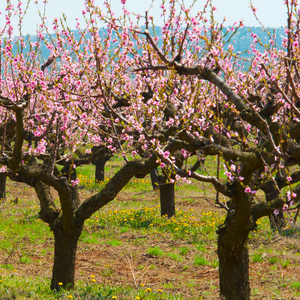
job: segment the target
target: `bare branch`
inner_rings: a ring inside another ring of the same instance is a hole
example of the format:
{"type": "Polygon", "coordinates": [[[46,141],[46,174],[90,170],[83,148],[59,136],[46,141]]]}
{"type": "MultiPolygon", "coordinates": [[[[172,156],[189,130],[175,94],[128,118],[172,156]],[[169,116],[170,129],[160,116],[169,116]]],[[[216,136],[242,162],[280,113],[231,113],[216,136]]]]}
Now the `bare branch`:
{"type": "Polygon", "coordinates": [[[158,47],[155,43],[150,34],[148,29],[145,29],[144,35],[145,34],[147,38],[147,39],[150,43],[157,54],[163,62],[170,66],[172,65],[172,61],[166,58],[165,56],[158,47]]]}

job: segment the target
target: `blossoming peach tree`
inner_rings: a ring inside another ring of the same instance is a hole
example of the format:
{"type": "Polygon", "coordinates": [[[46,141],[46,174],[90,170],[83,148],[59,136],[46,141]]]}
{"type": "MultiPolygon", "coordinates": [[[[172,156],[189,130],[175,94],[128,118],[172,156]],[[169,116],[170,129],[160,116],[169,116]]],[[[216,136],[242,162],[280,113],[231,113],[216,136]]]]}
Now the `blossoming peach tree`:
{"type": "Polygon", "coordinates": [[[112,33],[107,32],[105,37],[100,39],[100,34],[94,30],[92,21],[85,30],[79,30],[79,38],[75,39],[74,33],[66,27],[60,27],[58,19],[53,20],[53,28],[56,34],[48,34],[44,16],[35,36],[31,37],[21,35],[15,36],[14,29],[11,24],[13,17],[18,18],[20,25],[24,15],[21,2],[15,7],[8,0],[4,18],[6,22],[1,31],[1,80],[0,108],[2,134],[0,163],[1,173],[13,180],[23,182],[35,188],[40,204],[40,218],[49,225],[55,237],[54,264],[51,285],[51,289],[60,289],[59,282],[70,288],[74,287],[75,260],[77,244],[85,220],[96,211],[111,201],[133,176],[145,176],[156,164],[155,156],[131,160],[116,174],[98,194],[81,202],[77,189],[76,165],[93,160],[97,155],[97,151],[78,156],[79,152],[83,153],[95,146],[106,146],[112,151],[121,150],[121,144],[116,144],[119,129],[111,123],[112,114],[108,100],[111,94],[107,86],[113,78],[109,73],[112,59],[107,51],[112,33]],[[60,202],[57,208],[49,188],[57,190],[60,202]],[[43,45],[49,49],[50,55],[48,60],[41,56],[40,49],[43,45]],[[58,164],[63,165],[63,169],[59,171],[58,164]]]}
{"type": "MultiPolygon", "coordinates": [[[[299,15],[296,1],[285,1],[288,17],[286,36],[282,45],[276,45],[276,33],[270,33],[263,27],[270,40],[268,45],[262,45],[255,34],[247,58],[235,52],[233,44],[227,45],[242,22],[228,29],[214,20],[212,3],[208,0],[202,11],[193,15],[193,6],[187,7],[175,1],[164,2],[161,6],[164,24],[161,28],[155,27],[153,18],[146,12],[145,17],[128,13],[124,2],[122,19],[115,17],[109,4],[106,11],[96,6],[94,1],[89,1],[87,10],[96,21],[106,24],[109,29],[115,32],[112,42],[118,45],[114,50],[113,69],[121,72],[113,78],[127,77],[121,86],[113,80],[109,87],[114,102],[121,94],[130,104],[126,110],[112,112],[116,126],[123,126],[123,130],[136,147],[132,155],[141,150],[150,152],[157,157],[156,161],[169,177],[169,181],[193,179],[211,183],[216,191],[216,205],[227,212],[226,220],[218,229],[218,245],[220,288],[221,295],[227,299],[249,299],[250,291],[248,265],[249,261],[247,243],[249,232],[255,229],[257,220],[264,216],[273,216],[273,226],[282,226],[275,217],[284,210],[288,211],[295,208],[295,204],[299,199],[299,173],[298,169],[299,145],[299,15]],[[217,156],[217,176],[199,174],[197,170],[202,157],[217,156]],[[190,157],[196,155],[199,161],[189,169],[187,163],[190,157]],[[164,111],[171,103],[175,112],[167,118],[164,111]],[[219,175],[224,164],[227,180],[221,180],[219,175]],[[248,70],[243,70],[243,60],[247,60],[250,66],[248,70]],[[184,158],[177,161],[175,154],[179,150],[184,158]],[[264,199],[258,196],[259,189],[265,193],[264,199]],[[284,187],[288,189],[287,193],[282,192],[284,187]],[[226,200],[222,201],[221,194],[226,200]]],[[[251,5],[254,15],[256,9],[251,5]]]]}
{"type": "Polygon", "coordinates": [[[55,19],[52,25],[55,33],[50,35],[43,16],[35,40],[22,36],[14,37],[11,21],[13,15],[19,18],[21,24],[23,13],[21,3],[15,9],[9,2],[5,14],[6,24],[1,33],[1,89],[0,104],[2,139],[0,164],[2,173],[14,180],[24,182],[35,188],[40,202],[40,217],[50,226],[55,238],[55,252],[51,288],[59,289],[58,282],[74,287],[75,260],[77,243],[85,220],[96,211],[111,201],[133,176],[143,177],[158,165],[162,170],[167,182],[198,180],[211,183],[216,191],[216,205],[227,211],[226,220],[218,229],[218,244],[220,292],[225,299],[250,299],[249,262],[247,244],[248,234],[256,228],[256,220],[294,207],[300,196],[297,184],[300,178],[297,169],[299,158],[299,72],[299,18],[296,1],[287,2],[288,16],[287,36],[283,45],[276,45],[276,37],[270,33],[270,43],[260,52],[257,46],[260,42],[255,35],[249,53],[250,69],[243,71],[243,57],[234,51],[234,45],[229,44],[242,22],[227,29],[214,20],[214,8],[208,0],[202,11],[194,13],[192,8],[173,0],[161,5],[164,26],[156,27],[150,10],[143,16],[130,14],[123,0],[123,15],[119,18],[115,16],[109,2],[104,2],[104,9],[89,0],[83,13],[86,23],[83,30],[78,21],[76,33],[71,31],[64,20],[55,19]],[[78,154],[94,146],[105,146],[113,152],[118,151],[127,162],[99,193],[81,202],[77,190],[76,166],[85,160],[92,160],[94,153],[79,158],[78,154]],[[217,157],[217,175],[199,173],[197,170],[207,156],[217,157]],[[49,187],[58,190],[60,206],[55,206],[49,187]],[[50,51],[48,60],[41,57],[39,49],[43,43],[50,51]],[[5,133],[11,119],[15,132],[10,136],[5,133]],[[198,157],[196,164],[190,167],[190,157],[198,157]],[[223,181],[219,175],[224,168],[227,179],[223,181]],[[265,193],[265,200],[257,196],[259,189],[265,193]],[[63,172],[58,169],[57,164],[64,164],[63,172]],[[288,187],[288,193],[283,193],[283,187],[288,187]]]}

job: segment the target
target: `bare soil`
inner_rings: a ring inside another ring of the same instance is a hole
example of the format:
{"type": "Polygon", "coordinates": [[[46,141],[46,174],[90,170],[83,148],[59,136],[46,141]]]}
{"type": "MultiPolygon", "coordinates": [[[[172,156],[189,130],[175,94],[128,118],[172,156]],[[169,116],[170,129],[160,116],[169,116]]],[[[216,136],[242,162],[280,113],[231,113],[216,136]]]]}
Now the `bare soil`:
{"type": "MultiPolygon", "coordinates": [[[[76,266],[76,280],[90,281],[93,275],[98,284],[108,283],[114,285],[130,286],[138,288],[141,284],[154,290],[160,289],[175,294],[183,295],[185,299],[219,299],[218,276],[218,269],[210,266],[194,266],[195,250],[190,250],[186,255],[184,261],[178,262],[166,256],[158,257],[148,254],[147,249],[152,246],[159,246],[165,253],[170,252],[175,248],[189,246],[186,241],[178,240],[172,240],[168,237],[160,235],[151,237],[130,232],[126,232],[117,237],[123,244],[115,247],[106,243],[92,244],[79,243],[76,266]]],[[[277,234],[268,239],[261,237],[258,233],[255,238],[249,241],[250,255],[263,246],[267,250],[263,254],[263,262],[250,264],[250,277],[252,293],[252,299],[300,299],[300,293],[289,286],[295,281],[300,281],[300,271],[299,267],[300,259],[300,244],[297,235],[284,236],[277,234]],[[284,267],[279,263],[273,265],[268,262],[269,258],[275,256],[280,260],[290,260],[288,266],[284,267]]],[[[0,253],[0,265],[10,263],[15,267],[14,274],[18,276],[46,277],[51,279],[51,272],[53,261],[53,252],[54,242],[53,238],[46,238],[39,244],[26,243],[21,249],[17,248],[11,253],[4,252],[0,253]],[[19,258],[23,250],[28,250],[29,257],[33,262],[29,264],[21,263],[19,258]]],[[[7,202],[14,201],[21,195],[23,201],[37,199],[34,191],[24,185],[8,181],[9,194],[7,202]]],[[[199,213],[214,208],[207,202],[197,198],[195,202],[177,200],[177,207],[184,210],[192,208],[199,213]]],[[[117,196],[119,202],[130,201],[132,196],[126,191],[117,196]]],[[[158,197],[156,192],[148,192],[141,201],[148,201],[158,197]]],[[[213,255],[216,259],[216,243],[211,242],[204,246],[213,251],[213,255]]],[[[80,191],[85,198],[90,191],[80,191]]],[[[89,229],[88,230],[101,230],[101,228],[89,229]]],[[[21,201],[17,205],[23,205],[21,201]]]]}

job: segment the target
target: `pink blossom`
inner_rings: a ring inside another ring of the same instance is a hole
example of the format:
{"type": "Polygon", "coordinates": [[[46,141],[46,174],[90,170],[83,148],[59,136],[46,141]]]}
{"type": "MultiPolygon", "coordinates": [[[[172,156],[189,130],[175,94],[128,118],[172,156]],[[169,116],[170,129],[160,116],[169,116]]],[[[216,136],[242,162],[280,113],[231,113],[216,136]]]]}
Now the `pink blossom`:
{"type": "Polygon", "coordinates": [[[78,178],[75,180],[71,180],[70,184],[74,187],[75,186],[80,182],[78,178]]]}
{"type": "Polygon", "coordinates": [[[163,154],[163,156],[165,159],[169,158],[170,152],[169,151],[165,151],[163,154]]]}
{"type": "Polygon", "coordinates": [[[256,192],[257,191],[253,191],[249,188],[251,187],[246,187],[244,192],[247,193],[255,194],[256,192]]]}
{"type": "Polygon", "coordinates": [[[7,167],[5,166],[1,166],[0,169],[0,173],[2,173],[6,172],[7,167]]]}
{"type": "Polygon", "coordinates": [[[251,193],[251,189],[248,187],[245,188],[245,193],[251,193]]]}

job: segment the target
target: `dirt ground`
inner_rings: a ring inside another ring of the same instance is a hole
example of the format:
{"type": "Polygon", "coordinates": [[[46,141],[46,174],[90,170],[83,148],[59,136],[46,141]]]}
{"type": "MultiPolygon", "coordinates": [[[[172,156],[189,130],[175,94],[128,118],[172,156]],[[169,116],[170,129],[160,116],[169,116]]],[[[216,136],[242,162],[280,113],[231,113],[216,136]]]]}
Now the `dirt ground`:
{"type": "MultiPolygon", "coordinates": [[[[170,293],[183,295],[185,299],[219,299],[218,276],[218,269],[210,266],[194,266],[195,250],[190,250],[185,256],[185,260],[181,262],[172,259],[166,256],[158,257],[146,253],[149,247],[157,246],[167,253],[173,249],[188,246],[187,241],[179,240],[169,240],[171,238],[160,236],[150,240],[149,236],[130,232],[119,234],[118,239],[122,242],[122,246],[113,246],[106,243],[90,244],[79,243],[76,264],[76,280],[90,281],[93,277],[98,284],[107,283],[116,286],[129,286],[138,288],[141,284],[154,290],[162,290],[170,293]]],[[[293,281],[300,281],[300,271],[299,267],[300,259],[300,247],[298,235],[288,237],[277,234],[268,239],[257,237],[249,241],[250,254],[263,245],[266,249],[273,249],[262,254],[265,259],[261,262],[250,263],[250,278],[252,294],[252,299],[300,299],[296,290],[289,287],[293,281]],[[289,266],[284,267],[280,264],[276,264],[276,268],[268,262],[268,258],[274,256],[274,252],[279,260],[290,260],[289,266]]],[[[38,244],[23,243],[22,249],[17,248],[11,253],[0,253],[0,265],[9,263],[15,266],[14,274],[18,276],[46,277],[50,279],[53,260],[53,252],[54,242],[53,238],[46,238],[38,244]],[[22,251],[30,254],[30,259],[34,262],[27,264],[21,263],[19,258],[22,251]]],[[[19,197],[22,190],[22,199],[37,199],[34,191],[22,185],[9,182],[8,189],[10,193],[7,201],[12,201],[19,197]]],[[[199,209],[200,203],[183,201],[178,203],[178,207],[182,209],[199,209]]],[[[117,197],[119,202],[130,200],[131,194],[124,192],[117,197]]],[[[208,243],[205,247],[213,251],[216,258],[216,244],[208,243]]],[[[201,202],[201,210],[211,209],[210,205],[206,202],[201,202]]],[[[151,192],[142,201],[155,197],[155,193],[151,192]]],[[[80,191],[86,195],[90,192],[80,191]]]]}

